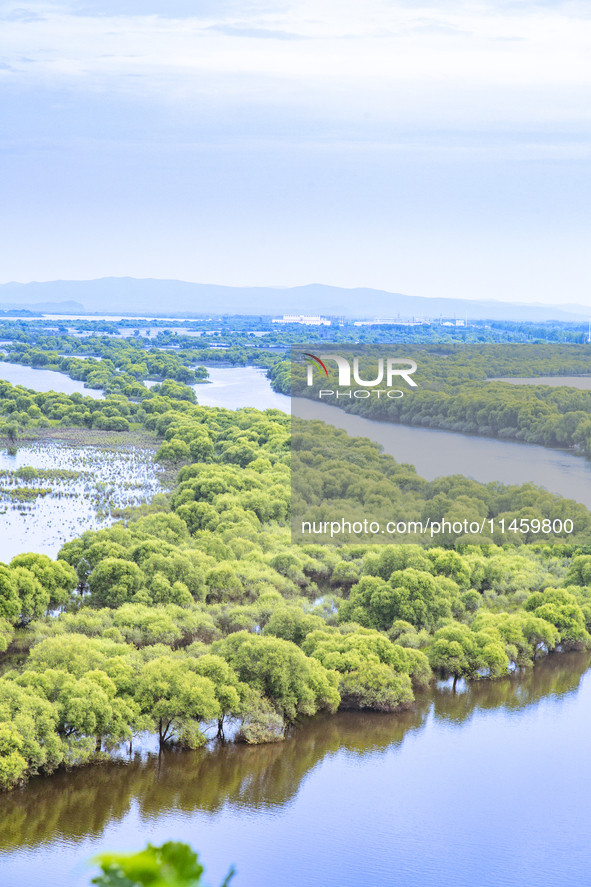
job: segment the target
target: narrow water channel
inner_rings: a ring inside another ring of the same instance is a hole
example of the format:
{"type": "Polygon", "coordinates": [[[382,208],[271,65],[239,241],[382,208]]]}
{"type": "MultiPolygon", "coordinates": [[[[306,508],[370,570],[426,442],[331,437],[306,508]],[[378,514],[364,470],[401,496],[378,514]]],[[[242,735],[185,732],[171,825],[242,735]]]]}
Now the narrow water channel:
{"type": "Polygon", "coordinates": [[[520,484],[531,482],[565,498],[573,499],[591,509],[591,461],[570,451],[418,427],[374,421],[350,414],[334,406],[304,398],[292,398],[292,413],[306,420],[319,420],[344,430],[351,436],[365,437],[378,443],[400,463],[409,463],[415,466],[418,474],[428,480],[443,476],[461,474],[483,483],[499,481],[505,484],[520,484]]]}
{"type": "Polygon", "coordinates": [[[265,371],[256,367],[218,367],[208,366],[209,383],[193,385],[200,405],[222,407],[233,410],[243,407],[253,407],[260,410],[278,409],[289,414],[291,398],[287,396],[273,391],[265,371]]]}
{"type": "Polygon", "coordinates": [[[79,393],[95,399],[104,399],[104,393],[98,390],[85,387],[84,382],[72,379],[64,373],[53,371],[33,368],[23,365],[0,361],[0,379],[9,382],[13,385],[19,385],[40,392],[46,392],[53,391],[68,394],[79,393]]]}
{"type": "MultiPolygon", "coordinates": [[[[399,462],[407,462],[415,466],[419,475],[429,480],[442,476],[462,474],[484,483],[499,481],[505,484],[520,484],[531,482],[566,498],[573,499],[591,509],[591,462],[571,451],[410,426],[379,422],[350,414],[339,408],[304,398],[292,398],[273,392],[263,371],[256,368],[209,367],[212,384],[195,386],[199,402],[204,405],[221,406],[231,409],[250,406],[260,409],[276,408],[309,420],[317,419],[344,430],[351,436],[366,437],[378,443],[399,462]]],[[[571,377],[582,383],[587,384],[586,377],[571,377]]],[[[530,379],[532,383],[541,383],[541,379],[530,379]]]]}
{"type": "Polygon", "coordinates": [[[492,378],[487,381],[499,381],[517,385],[544,385],[552,387],[572,387],[581,390],[591,390],[591,375],[578,375],[574,376],[551,376],[529,377],[504,377],[492,378]]]}

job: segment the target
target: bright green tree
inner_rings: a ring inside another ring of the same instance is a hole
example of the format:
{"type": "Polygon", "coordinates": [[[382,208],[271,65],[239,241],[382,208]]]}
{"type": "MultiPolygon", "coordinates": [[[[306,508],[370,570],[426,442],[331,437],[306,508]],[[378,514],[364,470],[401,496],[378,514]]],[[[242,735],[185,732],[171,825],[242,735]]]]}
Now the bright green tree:
{"type": "Polygon", "coordinates": [[[195,672],[188,661],[161,656],[145,664],[138,677],[135,697],[142,712],[150,718],[158,733],[160,744],[163,745],[175,737],[181,744],[194,748],[202,744],[206,739],[199,729],[199,722],[221,718],[221,708],[217,697],[215,683],[210,679],[195,672]]]}
{"type": "Polygon", "coordinates": [[[214,650],[222,655],[232,666],[240,679],[269,699],[287,720],[294,720],[298,714],[312,715],[323,708],[333,712],[338,706],[340,699],[337,689],[338,679],[336,673],[327,670],[318,661],[309,658],[294,644],[281,638],[257,636],[241,630],[214,645],[214,650]]]}

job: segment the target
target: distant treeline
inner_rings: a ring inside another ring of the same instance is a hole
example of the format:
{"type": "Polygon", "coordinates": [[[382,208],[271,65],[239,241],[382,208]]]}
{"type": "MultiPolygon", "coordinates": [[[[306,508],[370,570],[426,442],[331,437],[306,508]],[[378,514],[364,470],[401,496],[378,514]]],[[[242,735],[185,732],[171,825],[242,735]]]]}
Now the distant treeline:
{"type": "Polygon", "coordinates": [[[93,389],[102,389],[110,393],[119,393],[131,397],[142,397],[145,393],[145,386],[141,384],[144,379],[163,380],[170,379],[187,385],[207,378],[207,371],[202,366],[192,370],[174,353],[156,350],[147,350],[142,342],[102,337],[78,339],[70,337],[43,338],[34,345],[17,342],[8,347],[4,360],[28,366],[61,372],[76,380],[84,381],[86,386],[93,389]],[[86,357],[68,356],[73,353],[86,357]]]}
{"type": "MultiPolygon", "coordinates": [[[[397,384],[405,395],[397,399],[379,397],[368,387],[369,396],[363,398],[323,396],[323,401],[369,419],[503,438],[550,446],[575,447],[591,454],[591,392],[574,388],[487,382],[492,377],[533,377],[541,375],[564,375],[587,374],[591,372],[591,348],[584,346],[549,345],[434,346],[415,348],[408,346],[389,346],[388,355],[408,358],[418,363],[413,378],[419,387],[410,389],[404,382],[397,384]]],[[[307,364],[283,361],[269,370],[274,390],[317,399],[320,388],[338,389],[338,379],[332,363],[327,362],[330,378],[322,380],[317,372],[312,388],[306,385],[307,364]]],[[[384,357],[383,348],[375,347],[355,354],[355,348],[342,353],[358,358],[360,379],[376,379],[379,358],[384,357]]]]}
{"type": "Polygon", "coordinates": [[[114,324],[112,335],[75,337],[67,334],[55,335],[29,329],[14,331],[12,341],[5,346],[4,360],[34,367],[53,370],[65,373],[74,379],[84,380],[88,387],[122,391],[134,397],[133,381],[173,379],[188,384],[206,380],[209,374],[201,364],[223,363],[238,366],[254,365],[267,368],[274,364],[282,355],[267,351],[257,338],[243,335],[231,336],[229,348],[222,344],[226,341],[217,334],[207,337],[201,347],[199,339],[163,331],[154,339],[139,337],[121,338],[117,336],[118,327],[114,324]]]}

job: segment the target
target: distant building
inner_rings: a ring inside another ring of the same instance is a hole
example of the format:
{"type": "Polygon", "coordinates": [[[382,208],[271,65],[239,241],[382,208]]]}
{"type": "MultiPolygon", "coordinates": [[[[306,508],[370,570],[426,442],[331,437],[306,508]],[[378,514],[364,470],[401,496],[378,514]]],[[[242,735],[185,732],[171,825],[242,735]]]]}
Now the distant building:
{"type": "Polygon", "coordinates": [[[280,319],[273,319],[272,323],[300,324],[314,326],[329,326],[332,322],[328,319],[320,316],[294,315],[289,314],[284,316],[280,319]]]}

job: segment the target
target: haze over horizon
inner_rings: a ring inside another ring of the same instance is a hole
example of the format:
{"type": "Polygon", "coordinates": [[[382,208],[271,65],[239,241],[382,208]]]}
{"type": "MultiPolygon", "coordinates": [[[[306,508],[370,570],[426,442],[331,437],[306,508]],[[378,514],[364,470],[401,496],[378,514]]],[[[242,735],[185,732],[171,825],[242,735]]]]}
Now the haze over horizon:
{"type": "Polygon", "coordinates": [[[325,0],[259,0],[249,5],[227,0],[0,0],[3,49],[0,64],[0,110],[4,124],[0,165],[2,180],[0,282],[110,277],[169,278],[231,286],[301,286],[315,280],[334,287],[365,287],[426,297],[554,304],[587,302],[591,284],[587,250],[591,232],[588,111],[591,89],[591,12],[580,0],[485,0],[477,6],[464,0],[370,0],[363,5],[325,0]]]}
{"type": "Polygon", "coordinates": [[[175,280],[123,278],[108,277],[92,280],[33,282],[25,284],[14,283],[0,284],[0,310],[22,308],[61,314],[94,313],[118,314],[125,313],[150,313],[162,315],[196,314],[261,315],[301,314],[358,319],[450,319],[455,317],[476,320],[551,321],[586,322],[591,316],[591,307],[569,303],[551,306],[537,303],[419,297],[369,288],[345,288],[314,284],[298,287],[232,287],[175,280]]]}

